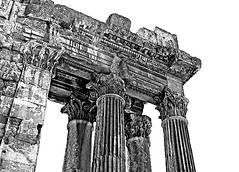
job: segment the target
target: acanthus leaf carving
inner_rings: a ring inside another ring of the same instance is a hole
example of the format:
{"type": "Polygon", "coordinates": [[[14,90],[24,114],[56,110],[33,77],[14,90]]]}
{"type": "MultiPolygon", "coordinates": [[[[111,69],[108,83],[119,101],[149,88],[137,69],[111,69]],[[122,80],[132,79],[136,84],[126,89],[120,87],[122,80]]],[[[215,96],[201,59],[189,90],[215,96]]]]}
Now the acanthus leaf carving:
{"type": "Polygon", "coordinates": [[[78,98],[77,98],[72,94],[70,97],[70,98],[66,103],[61,109],[61,113],[67,113],[68,115],[68,120],[69,122],[73,120],[84,120],[92,123],[95,122],[96,114],[96,108],[95,101],[87,100],[81,100],[78,98]]]}
{"type": "Polygon", "coordinates": [[[118,52],[112,55],[114,55],[114,58],[112,64],[110,68],[110,74],[102,74],[104,73],[99,74],[93,73],[92,76],[92,81],[89,83],[88,83],[86,87],[89,89],[93,89],[97,91],[100,94],[98,95],[111,94],[117,94],[121,96],[122,97],[124,97],[126,91],[125,86],[125,82],[123,79],[127,80],[130,76],[129,77],[127,66],[124,60],[123,61],[121,57],[120,59],[118,52]]]}
{"type": "Polygon", "coordinates": [[[128,118],[125,122],[125,131],[126,139],[129,139],[135,137],[140,137],[149,138],[149,136],[151,132],[152,123],[151,122],[151,118],[145,115],[141,115],[135,114],[132,113],[128,118]]]}
{"type": "Polygon", "coordinates": [[[41,43],[40,43],[35,40],[31,40],[21,47],[20,52],[24,55],[25,61],[26,63],[40,68],[44,70],[50,71],[51,73],[55,65],[58,61],[62,54],[64,53],[65,49],[62,45],[61,48],[57,47],[53,48],[45,42],[41,43]]]}
{"type": "Polygon", "coordinates": [[[160,100],[158,100],[158,104],[156,108],[160,113],[160,118],[163,120],[170,117],[175,116],[180,116],[186,118],[187,109],[188,99],[184,96],[178,93],[176,93],[172,91],[167,87],[165,87],[165,89],[163,91],[163,95],[162,95],[160,100]]]}

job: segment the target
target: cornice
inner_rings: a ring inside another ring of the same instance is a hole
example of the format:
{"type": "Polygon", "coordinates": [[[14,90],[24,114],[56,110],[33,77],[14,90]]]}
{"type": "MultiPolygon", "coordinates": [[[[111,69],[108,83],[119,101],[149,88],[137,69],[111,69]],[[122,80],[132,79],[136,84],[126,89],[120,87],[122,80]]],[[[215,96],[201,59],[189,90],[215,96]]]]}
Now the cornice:
{"type": "Polygon", "coordinates": [[[30,4],[26,6],[27,11],[26,16],[33,17],[40,17],[44,13],[42,19],[49,20],[57,26],[58,31],[64,38],[64,34],[67,37],[76,38],[80,41],[82,41],[87,44],[93,44],[94,40],[97,40],[96,46],[101,47],[101,44],[106,45],[112,49],[119,49],[128,53],[133,57],[137,59],[144,59],[143,67],[146,65],[156,70],[158,68],[178,77],[185,83],[201,68],[201,62],[199,59],[188,54],[178,48],[177,36],[157,27],[156,26],[154,31],[144,28],[140,28],[137,33],[130,32],[130,27],[131,23],[130,20],[123,16],[116,14],[111,14],[105,23],[62,5],[56,4],[49,0],[39,3],[41,4],[30,4]]]}

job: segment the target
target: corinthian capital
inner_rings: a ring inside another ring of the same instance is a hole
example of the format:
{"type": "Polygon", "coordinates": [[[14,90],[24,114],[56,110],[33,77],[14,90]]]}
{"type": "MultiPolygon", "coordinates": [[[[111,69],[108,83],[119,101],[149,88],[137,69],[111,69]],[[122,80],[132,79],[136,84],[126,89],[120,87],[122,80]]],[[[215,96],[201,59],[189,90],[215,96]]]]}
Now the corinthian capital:
{"type": "Polygon", "coordinates": [[[143,115],[131,114],[129,118],[125,122],[125,129],[126,139],[129,139],[135,137],[140,137],[149,138],[149,136],[151,132],[152,123],[151,122],[151,118],[145,115],[143,115]]]}
{"type": "Polygon", "coordinates": [[[68,114],[68,120],[69,122],[73,120],[83,120],[88,121],[92,123],[95,122],[96,112],[96,107],[95,103],[89,100],[85,100],[83,101],[77,98],[72,95],[71,96],[70,98],[66,103],[61,109],[61,113],[65,113],[68,114]]]}
{"type": "Polygon", "coordinates": [[[64,47],[56,47],[52,48],[52,46],[44,42],[38,42],[35,40],[31,40],[21,47],[20,51],[24,56],[25,62],[36,67],[42,68],[44,70],[48,70],[51,72],[55,65],[58,61],[61,56],[64,52],[64,47]]]}
{"type": "Polygon", "coordinates": [[[110,94],[116,94],[122,96],[120,97],[124,97],[125,93],[125,84],[123,80],[118,76],[112,73],[108,75],[102,74],[99,75],[95,74],[91,82],[87,84],[87,88],[89,88],[93,89],[97,91],[99,95],[110,94]]]}
{"type": "Polygon", "coordinates": [[[173,91],[166,87],[164,90],[162,98],[158,104],[156,108],[160,113],[160,118],[163,120],[169,117],[174,116],[180,116],[186,118],[187,106],[188,102],[189,102],[187,98],[184,96],[178,93],[173,92],[173,91]]]}

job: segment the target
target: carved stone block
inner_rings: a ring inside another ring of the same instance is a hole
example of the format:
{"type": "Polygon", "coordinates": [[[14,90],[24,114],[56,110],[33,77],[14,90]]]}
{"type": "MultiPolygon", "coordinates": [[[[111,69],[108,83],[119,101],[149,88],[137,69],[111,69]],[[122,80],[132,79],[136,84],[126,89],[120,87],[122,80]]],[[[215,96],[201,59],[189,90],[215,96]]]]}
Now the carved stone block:
{"type": "Polygon", "coordinates": [[[21,63],[11,62],[10,61],[1,59],[0,62],[0,78],[7,80],[16,81],[18,81],[19,80],[22,68],[22,64],[21,63]]]}
{"type": "Polygon", "coordinates": [[[17,85],[17,83],[13,81],[9,81],[0,79],[0,95],[10,97],[14,97],[17,85]]]}
{"type": "Polygon", "coordinates": [[[8,116],[10,111],[10,108],[13,102],[13,98],[5,96],[1,96],[0,99],[0,115],[4,116],[8,116]]]}
{"type": "Polygon", "coordinates": [[[26,164],[13,161],[2,159],[0,159],[1,162],[0,167],[1,172],[10,172],[8,171],[15,172],[34,172],[35,168],[35,166],[33,166],[26,164]]]}
{"type": "Polygon", "coordinates": [[[31,102],[34,103],[41,105],[46,106],[47,98],[47,93],[48,91],[44,89],[31,85],[23,84],[25,83],[20,82],[19,85],[19,87],[16,94],[17,97],[25,101],[31,102]]]}
{"type": "Polygon", "coordinates": [[[12,117],[16,117],[22,119],[28,120],[34,122],[36,124],[43,124],[44,119],[45,115],[45,111],[46,107],[44,106],[38,105],[34,103],[29,102],[21,100],[22,99],[15,99],[11,110],[10,116],[12,117]]]}
{"type": "Polygon", "coordinates": [[[50,86],[51,76],[50,72],[46,70],[42,70],[33,66],[29,65],[27,65],[22,77],[21,80],[23,82],[26,84],[30,84],[47,90],[50,86]]]}

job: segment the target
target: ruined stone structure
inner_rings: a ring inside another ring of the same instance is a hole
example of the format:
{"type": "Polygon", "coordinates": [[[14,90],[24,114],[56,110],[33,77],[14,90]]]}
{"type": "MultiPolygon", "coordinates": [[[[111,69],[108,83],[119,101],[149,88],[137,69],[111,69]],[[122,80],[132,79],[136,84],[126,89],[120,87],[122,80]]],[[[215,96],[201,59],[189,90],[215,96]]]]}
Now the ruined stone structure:
{"type": "Polygon", "coordinates": [[[198,58],[193,57],[178,48],[177,36],[157,27],[152,31],[142,27],[136,34],[130,31],[131,22],[127,18],[117,14],[111,14],[105,23],[64,6],[55,4],[50,0],[0,0],[0,122],[0,172],[35,172],[40,141],[41,131],[44,121],[47,99],[64,105],[60,112],[68,114],[68,138],[62,172],[125,172],[127,168],[129,172],[151,172],[150,145],[151,119],[142,114],[145,102],[155,104],[159,111],[164,134],[166,165],[167,172],[196,172],[190,142],[186,116],[188,100],[184,94],[183,85],[201,68],[201,62],[198,58]],[[93,125],[96,121],[93,151],[91,150],[93,125]],[[126,149],[128,153],[128,166],[126,169],[126,149]],[[91,151],[94,155],[91,163],[91,151]]]}

